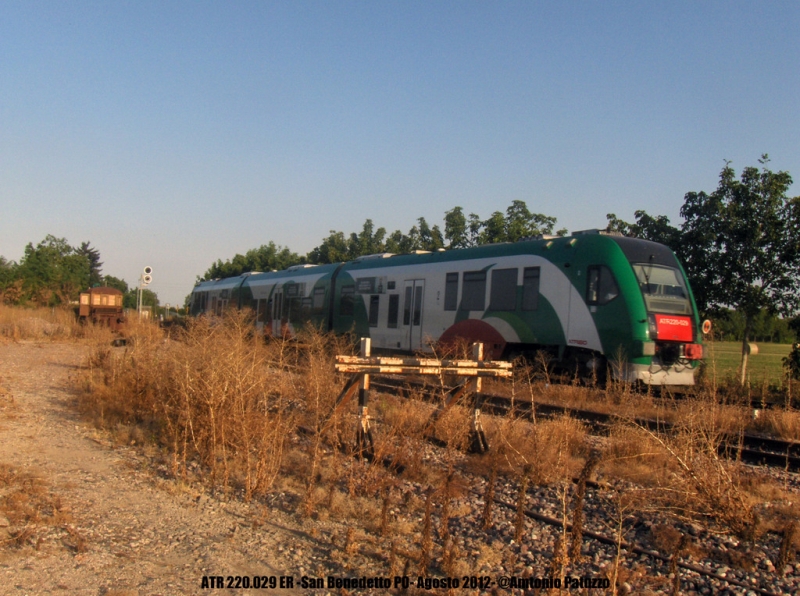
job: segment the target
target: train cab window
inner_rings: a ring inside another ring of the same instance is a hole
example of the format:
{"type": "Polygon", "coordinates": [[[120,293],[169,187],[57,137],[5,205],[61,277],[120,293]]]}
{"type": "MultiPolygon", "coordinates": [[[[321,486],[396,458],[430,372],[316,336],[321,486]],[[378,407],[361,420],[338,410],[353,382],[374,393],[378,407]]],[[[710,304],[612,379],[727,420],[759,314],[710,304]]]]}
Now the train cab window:
{"type": "Polygon", "coordinates": [[[380,295],[371,295],[370,298],[369,312],[368,319],[368,323],[370,327],[378,327],[379,309],[380,295]]]}
{"type": "Polygon", "coordinates": [[[388,316],[388,320],[387,324],[388,328],[397,328],[398,324],[399,306],[399,294],[390,294],[389,297],[388,316]]]}
{"type": "Polygon", "coordinates": [[[445,311],[455,311],[458,307],[458,297],[459,275],[457,272],[446,274],[446,283],[445,287],[444,308],[445,311]]]}
{"type": "Polygon", "coordinates": [[[603,305],[608,303],[618,296],[619,292],[618,286],[611,271],[607,266],[595,266],[587,267],[587,285],[586,302],[590,305],[603,305]]]}
{"type": "Polygon", "coordinates": [[[463,291],[461,307],[464,310],[470,310],[481,311],[485,309],[486,286],[486,271],[464,272],[463,291]]]}
{"type": "Polygon", "coordinates": [[[352,284],[348,286],[343,286],[341,290],[340,305],[339,314],[343,316],[352,316],[354,313],[354,304],[355,288],[352,284]]]}
{"type": "Polygon", "coordinates": [[[313,300],[312,309],[315,314],[322,314],[324,307],[325,289],[324,287],[314,288],[313,296],[313,300]]]}
{"type": "Polygon", "coordinates": [[[497,311],[514,311],[516,308],[517,268],[509,269],[496,269],[492,271],[492,277],[490,301],[490,309],[497,311]]]}
{"type": "Polygon", "coordinates": [[[523,278],[522,311],[534,311],[538,309],[538,305],[540,278],[540,267],[528,267],[524,269],[523,278]]]}

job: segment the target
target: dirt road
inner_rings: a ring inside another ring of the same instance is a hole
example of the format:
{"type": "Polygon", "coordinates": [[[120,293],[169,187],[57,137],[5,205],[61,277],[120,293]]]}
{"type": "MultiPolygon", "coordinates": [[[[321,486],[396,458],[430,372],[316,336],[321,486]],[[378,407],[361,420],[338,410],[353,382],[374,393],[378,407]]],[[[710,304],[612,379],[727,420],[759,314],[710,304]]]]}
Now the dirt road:
{"type": "MultiPolygon", "coordinates": [[[[217,498],[170,479],[162,479],[149,468],[151,462],[134,447],[111,447],[108,438],[76,415],[74,385],[71,381],[86,355],[86,349],[75,343],[0,343],[0,569],[0,594],[53,594],[132,595],[209,593],[204,587],[217,587],[219,580],[209,577],[247,576],[251,583],[292,576],[295,588],[278,591],[283,594],[301,593],[296,584],[303,573],[321,572],[330,558],[330,544],[312,537],[290,516],[273,509],[217,498]]],[[[229,593],[215,588],[212,593],[229,593]]]]}

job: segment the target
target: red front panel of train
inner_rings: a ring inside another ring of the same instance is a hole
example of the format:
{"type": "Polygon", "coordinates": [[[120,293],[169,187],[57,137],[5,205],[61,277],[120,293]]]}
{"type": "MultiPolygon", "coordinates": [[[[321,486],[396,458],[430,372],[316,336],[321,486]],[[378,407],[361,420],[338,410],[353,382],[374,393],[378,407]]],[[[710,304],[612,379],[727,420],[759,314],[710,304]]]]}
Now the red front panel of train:
{"type": "Polygon", "coordinates": [[[692,326],[690,317],[671,315],[667,315],[655,314],[657,333],[657,337],[659,341],[692,342],[693,338],[692,326]]]}

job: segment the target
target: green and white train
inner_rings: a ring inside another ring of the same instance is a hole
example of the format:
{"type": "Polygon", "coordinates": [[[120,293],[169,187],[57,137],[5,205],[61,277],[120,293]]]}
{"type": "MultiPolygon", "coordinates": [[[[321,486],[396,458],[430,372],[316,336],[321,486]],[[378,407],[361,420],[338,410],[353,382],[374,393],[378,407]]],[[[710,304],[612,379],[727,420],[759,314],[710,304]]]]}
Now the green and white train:
{"type": "Polygon", "coordinates": [[[337,333],[353,332],[360,337],[371,337],[374,350],[401,352],[431,351],[434,342],[482,341],[490,358],[496,359],[547,352],[554,362],[584,377],[610,372],[615,379],[659,385],[693,385],[695,369],[703,354],[700,325],[696,306],[683,269],[671,250],[661,244],[588,230],[568,237],[545,238],[456,250],[401,255],[379,254],[331,265],[299,265],[283,271],[245,274],[237,277],[197,283],[192,293],[192,314],[212,313],[220,316],[227,307],[252,308],[259,331],[267,335],[291,335],[305,323],[337,333]]]}

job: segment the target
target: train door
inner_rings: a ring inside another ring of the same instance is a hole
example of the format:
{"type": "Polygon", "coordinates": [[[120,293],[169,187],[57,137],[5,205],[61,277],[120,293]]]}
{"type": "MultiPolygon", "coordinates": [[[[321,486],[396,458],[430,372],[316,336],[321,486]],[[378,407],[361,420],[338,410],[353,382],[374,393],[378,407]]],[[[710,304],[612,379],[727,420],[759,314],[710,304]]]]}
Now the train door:
{"type": "Polygon", "coordinates": [[[272,335],[280,338],[283,334],[282,331],[285,321],[283,309],[283,289],[279,287],[276,287],[272,299],[273,310],[272,315],[272,335]]]}
{"type": "Polygon", "coordinates": [[[404,287],[404,295],[403,316],[402,321],[405,340],[403,348],[411,351],[419,349],[422,343],[423,302],[424,296],[424,280],[406,280],[404,287]]]}

